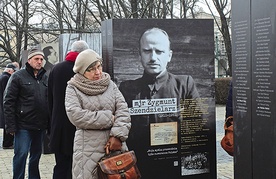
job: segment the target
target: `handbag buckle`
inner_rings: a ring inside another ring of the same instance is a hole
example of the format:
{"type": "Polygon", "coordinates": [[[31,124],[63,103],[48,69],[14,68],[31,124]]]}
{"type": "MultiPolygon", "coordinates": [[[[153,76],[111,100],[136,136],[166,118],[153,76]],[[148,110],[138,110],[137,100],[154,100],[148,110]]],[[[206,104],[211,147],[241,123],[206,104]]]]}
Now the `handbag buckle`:
{"type": "Polygon", "coordinates": [[[123,164],[124,163],[120,160],[116,162],[116,165],[119,166],[123,164]]]}

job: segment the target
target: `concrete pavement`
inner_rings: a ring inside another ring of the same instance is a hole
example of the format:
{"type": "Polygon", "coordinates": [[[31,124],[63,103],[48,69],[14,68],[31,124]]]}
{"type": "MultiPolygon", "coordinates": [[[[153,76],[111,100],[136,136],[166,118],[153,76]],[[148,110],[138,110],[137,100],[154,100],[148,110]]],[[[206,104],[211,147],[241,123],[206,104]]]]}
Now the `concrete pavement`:
{"type": "MultiPolygon", "coordinates": [[[[224,134],[223,126],[225,117],[225,105],[217,105],[216,108],[216,126],[217,132],[216,136],[217,144],[217,178],[220,179],[232,179],[234,178],[233,169],[233,157],[229,156],[221,147],[220,145],[220,141],[222,138],[224,134]]],[[[4,130],[0,129],[0,146],[1,144],[0,151],[0,179],[11,179],[12,177],[12,164],[13,150],[11,149],[2,149],[2,137],[3,131],[4,130]]],[[[40,170],[41,178],[44,179],[50,179],[52,178],[53,168],[55,164],[54,155],[52,154],[44,154],[41,156],[40,165],[40,170]]],[[[26,173],[26,179],[27,177],[27,171],[26,173]]]]}
{"type": "MultiPolygon", "coordinates": [[[[3,131],[1,128],[0,133],[1,133],[0,138],[1,143],[0,154],[0,179],[12,179],[12,163],[13,153],[13,149],[3,149],[2,146],[2,137],[3,131]]],[[[52,175],[53,169],[55,162],[54,155],[52,154],[43,154],[41,157],[40,164],[39,169],[40,167],[40,171],[41,179],[52,179],[52,175]]],[[[27,166],[29,165],[26,165],[26,169],[25,178],[27,178],[27,166]]]]}

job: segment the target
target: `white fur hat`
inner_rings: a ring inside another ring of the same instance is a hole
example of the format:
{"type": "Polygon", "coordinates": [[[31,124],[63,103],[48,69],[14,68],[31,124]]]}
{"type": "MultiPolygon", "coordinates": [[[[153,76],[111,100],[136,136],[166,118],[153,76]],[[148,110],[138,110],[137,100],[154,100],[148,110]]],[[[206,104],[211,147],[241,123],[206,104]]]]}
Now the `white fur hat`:
{"type": "Polygon", "coordinates": [[[102,61],[102,58],[99,56],[100,55],[93,50],[91,49],[87,49],[79,53],[77,57],[74,65],[73,70],[76,73],[81,73],[79,74],[83,75],[86,69],[93,63],[97,61],[102,61]]]}

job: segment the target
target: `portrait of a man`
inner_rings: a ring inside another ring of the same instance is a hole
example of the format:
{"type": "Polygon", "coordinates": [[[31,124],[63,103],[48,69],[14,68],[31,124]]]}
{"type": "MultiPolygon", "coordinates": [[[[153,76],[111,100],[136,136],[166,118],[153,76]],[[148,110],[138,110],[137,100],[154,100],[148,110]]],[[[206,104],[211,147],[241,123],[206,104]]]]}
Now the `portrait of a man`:
{"type": "MultiPolygon", "coordinates": [[[[142,77],[134,80],[123,81],[120,85],[120,89],[124,96],[129,106],[132,107],[133,100],[142,99],[149,99],[178,98],[176,106],[180,108],[180,102],[186,99],[194,99],[199,98],[199,94],[197,90],[196,85],[193,79],[190,75],[175,75],[167,71],[167,64],[171,61],[173,53],[170,47],[170,40],[168,34],[163,30],[159,28],[154,27],[147,30],[143,33],[139,41],[139,59],[144,69],[142,77]]],[[[162,113],[158,114],[158,111],[151,122],[157,122],[176,121],[180,117],[180,113],[173,113],[175,114],[165,115],[169,117],[167,117],[162,113]]],[[[178,108],[177,112],[181,111],[178,108]]]]}
{"type": "Polygon", "coordinates": [[[46,69],[46,73],[49,74],[54,65],[58,63],[59,62],[59,58],[58,49],[56,48],[57,44],[42,44],[42,49],[45,56],[44,57],[44,68],[46,69]]]}
{"type": "Polygon", "coordinates": [[[212,160],[216,153],[216,144],[212,139],[215,135],[213,87],[214,69],[213,53],[214,49],[213,42],[214,38],[212,21],[200,20],[194,21],[190,20],[132,19],[124,20],[109,20],[104,22],[102,31],[104,64],[121,91],[128,105],[131,116],[131,129],[127,140],[128,150],[134,150],[137,158],[137,164],[143,178],[147,179],[152,178],[164,179],[171,178],[182,178],[182,176],[197,174],[210,174],[211,168],[215,168],[216,163],[212,160]],[[207,156],[204,162],[204,169],[196,169],[190,168],[183,170],[184,164],[183,159],[189,156],[207,156]],[[196,170],[194,173],[189,170],[196,170]]]}

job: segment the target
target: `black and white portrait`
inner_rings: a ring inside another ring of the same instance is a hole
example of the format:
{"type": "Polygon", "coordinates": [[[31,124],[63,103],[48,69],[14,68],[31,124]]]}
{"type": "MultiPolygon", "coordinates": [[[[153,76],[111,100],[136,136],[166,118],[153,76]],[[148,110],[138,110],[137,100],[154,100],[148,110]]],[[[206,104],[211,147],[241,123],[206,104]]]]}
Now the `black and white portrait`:
{"type": "MultiPolygon", "coordinates": [[[[181,166],[181,158],[186,153],[197,151],[205,152],[209,153],[208,157],[215,157],[215,141],[211,138],[215,138],[215,112],[214,89],[213,83],[214,75],[214,44],[213,21],[209,20],[165,19],[130,19],[116,20],[104,21],[102,25],[103,56],[105,68],[111,75],[125,98],[128,105],[131,116],[131,121],[132,125],[127,142],[129,149],[135,151],[142,176],[146,178],[180,178],[188,174],[184,174],[181,166]],[[161,166],[153,168],[156,165],[161,166]]],[[[214,161],[210,161],[211,168],[216,167],[214,161]]]]}
{"type": "Polygon", "coordinates": [[[54,65],[58,63],[59,61],[59,56],[58,43],[49,43],[45,44],[41,44],[41,49],[43,50],[44,56],[44,67],[47,72],[47,74],[49,74],[54,65]]]}

